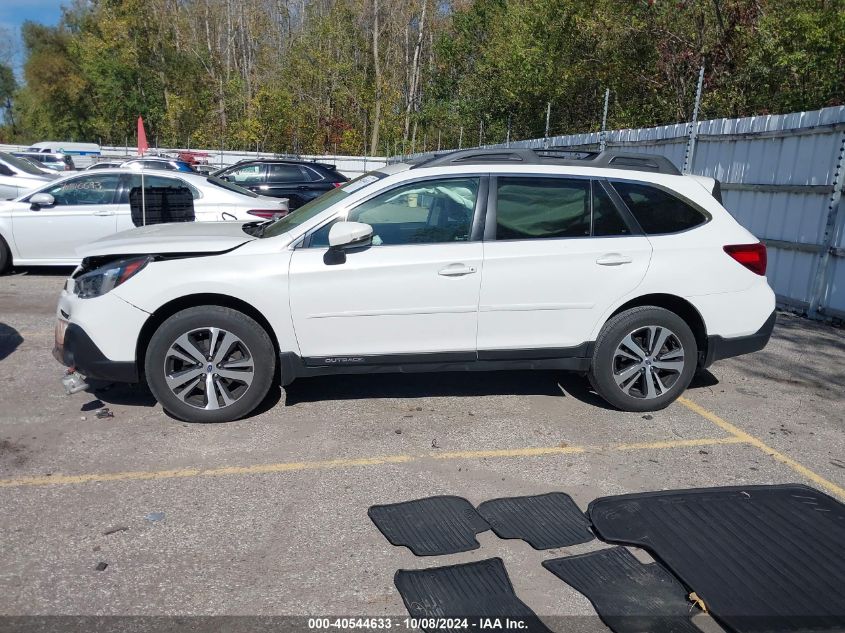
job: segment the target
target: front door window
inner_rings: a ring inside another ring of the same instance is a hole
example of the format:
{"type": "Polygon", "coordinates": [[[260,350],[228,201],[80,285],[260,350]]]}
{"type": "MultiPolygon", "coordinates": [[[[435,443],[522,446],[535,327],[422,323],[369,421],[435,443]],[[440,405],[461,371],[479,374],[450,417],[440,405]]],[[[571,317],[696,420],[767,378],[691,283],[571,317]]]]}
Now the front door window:
{"type": "Polygon", "coordinates": [[[93,174],[67,180],[43,192],[54,196],[55,206],[100,205],[109,204],[113,202],[116,189],[120,178],[119,174],[93,174]]]}
{"type": "Polygon", "coordinates": [[[470,231],[479,185],[479,178],[460,178],[423,181],[400,186],[370,199],[348,213],[348,221],[362,222],[373,226],[373,245],[391,245],[465,242],[469,240],[470,231]]]}
{"type": "Polygon", "coordinates": [[[226,179],[239,185],[246,186],[259,184],[264,181],[262,165],[247,165],[242,167],[231,170],[225,174],[226,179]]]}

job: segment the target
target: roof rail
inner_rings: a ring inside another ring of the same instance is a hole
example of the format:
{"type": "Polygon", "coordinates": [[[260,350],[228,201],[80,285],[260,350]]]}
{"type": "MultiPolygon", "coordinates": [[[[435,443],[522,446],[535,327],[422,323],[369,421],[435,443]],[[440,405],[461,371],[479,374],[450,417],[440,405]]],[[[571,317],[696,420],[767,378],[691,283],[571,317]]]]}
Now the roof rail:
{"type": "Polygon", "coordinates": [[[532,149],[526,148],[491,148],[460,150],[444,153],[434,154],[431,158],[412,164],[413,168],[468,164],[550,164],[572,166],[601,167],[616,169],[654,172],[671,175],[680,175],[678,168],[665,156],[607,150],[602,152],[596,152],[570,149],[562,147],[532,149]]]}

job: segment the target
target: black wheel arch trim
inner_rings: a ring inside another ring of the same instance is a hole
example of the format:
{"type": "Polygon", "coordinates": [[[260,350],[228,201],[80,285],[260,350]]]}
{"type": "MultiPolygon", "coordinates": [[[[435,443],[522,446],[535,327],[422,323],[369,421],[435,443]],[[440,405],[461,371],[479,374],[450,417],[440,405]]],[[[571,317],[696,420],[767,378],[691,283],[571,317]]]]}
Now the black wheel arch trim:
{"type": "MultiPolygon", "coordinates": [[[[144,375],[144,362],[147,348],[156,330],[171,316],[182,310],[204,305],[214,305],[228,308],[242,312],[257,322],[267,333],[274,347],[276,357],[279,357],[279,344],[275,332],[266,317],[257,309],[243,300],[227,295],[211,293],[200,293],[185,296],[172,300],[158,307],[147,319],[142,327],[137,340],[135,353],[139,377],[144,375]]],[[[276,372],[281,368],[277,363],[276,372]]]]}

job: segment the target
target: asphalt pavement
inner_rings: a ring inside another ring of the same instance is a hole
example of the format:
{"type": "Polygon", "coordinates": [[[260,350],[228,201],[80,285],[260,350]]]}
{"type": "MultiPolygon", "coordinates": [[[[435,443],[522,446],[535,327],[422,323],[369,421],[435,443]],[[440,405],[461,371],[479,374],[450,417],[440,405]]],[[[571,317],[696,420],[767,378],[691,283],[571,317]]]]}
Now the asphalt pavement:
{"type": "MultiPolygon", "coordinates": [[[[587,599],[541,568],[541,560],[606,547],[598,541],[540,553],[522,541],[498,539],[491,531],[479,534],[480,549],[461,554],[423,559],[388,543],[366,515],[369,506],[440,494],[461,495],[476,504],[491,498],[558,491],[569,493],[583,510],[596,497],[629,492],[692,487],[796,482],[809,484],[845,501],[845,331],[780,312],[771,344],[763,352],[721,362],[697,378],[682,400],[654,414],[623,413],[608,408],[579,376],[555,372],[514,372],[347,376],[301,379],[274,394],[255,417],[225,424],[188,424],[167,416],[144,389],[113,385],[67,397],[59,383],[64,370],[51,356],[56,298],[68,271],[28,269],[0,278],[0,508],[0,615],[261,615],[405,617],[407,613],[393,583],[394,571],[502,557],[518,596],[555,630],[565,631],[578,615],[589,629],[604,631],[587,599]],[[96,417],[105,406],[114,417],[96,417]]],[[[715,624],[701,615],[705,630],[715,624]]]]}

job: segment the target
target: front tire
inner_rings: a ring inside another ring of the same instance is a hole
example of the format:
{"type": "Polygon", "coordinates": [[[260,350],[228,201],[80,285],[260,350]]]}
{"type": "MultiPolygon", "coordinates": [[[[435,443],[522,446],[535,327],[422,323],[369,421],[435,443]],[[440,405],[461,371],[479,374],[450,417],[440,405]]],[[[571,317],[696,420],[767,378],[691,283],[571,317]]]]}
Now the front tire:
{"type": "Polygon", "coordinates": [[[275,354],[273,344],[264,328],[246,314],[221,306],[201,306],[180,311],[168,318],[153,335],[145,355],[145,370],[147,382],[153,394],[167,412],[182,420],[197,422],[226,422],[246,416],[256,408],[267,395],[275,372],[275,354]]]}
{"type": "Polygon", "coordinates": [[[0,236],[0,275],[6,273],[11,266],[12,262],[12,257],[10,249],[2,236],[0,236]]]}
{"type": "Polygon", "coordinates": [[[611,318],[602,329],[597,340],[588,377],[596,392],[610,404],[624,411],[643,412],[663,409],[680,396],[690,383],[696,370],[698,352],[695,337],[687,323],[676,314],[665,309],[652,306],[643,306],[630,309],[611,318]]]}

